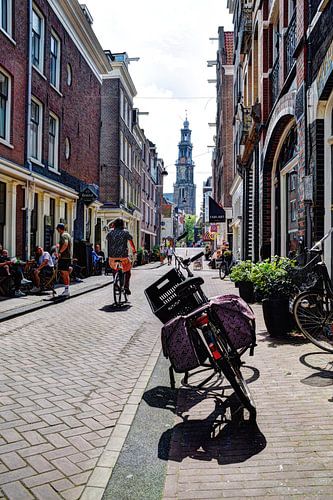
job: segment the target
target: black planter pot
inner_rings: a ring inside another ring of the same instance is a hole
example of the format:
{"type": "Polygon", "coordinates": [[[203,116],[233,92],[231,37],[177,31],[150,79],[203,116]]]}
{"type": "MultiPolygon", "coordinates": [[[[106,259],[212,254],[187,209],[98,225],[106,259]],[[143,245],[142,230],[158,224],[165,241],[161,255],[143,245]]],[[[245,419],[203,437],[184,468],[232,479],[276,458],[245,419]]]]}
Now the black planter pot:
{"type": "Polygon", "coordinates": [[[293,318],[289,311],[289,298],[277,298],[275,299],[264,299],[262,303],[263,310],[263,314],[268,333],[272,336],[282,336],[292,331],[294,327],[294,323],[293,318]]]}
{"type": "Polygon", "coordinates": [[[239,296],[248,303],[252,305],[255,301],[254,292],[254,287],[252,283],[253,282],[240,281],[242,282],[238,282],[239,296]]]}

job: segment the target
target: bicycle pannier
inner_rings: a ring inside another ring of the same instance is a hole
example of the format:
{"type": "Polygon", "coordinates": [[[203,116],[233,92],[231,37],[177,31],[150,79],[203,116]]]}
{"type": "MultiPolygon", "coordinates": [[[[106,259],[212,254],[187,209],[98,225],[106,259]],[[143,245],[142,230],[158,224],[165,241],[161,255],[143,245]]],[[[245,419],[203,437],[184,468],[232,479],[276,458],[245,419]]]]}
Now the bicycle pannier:
{"type": "Polygon", "coordinates": [[[211,311],[216,314],[222,325],[224,330],[227,335],[230,342],[235,349],[240,349],[246,347],[250,347],[254,348],[256,340],[255,329],[255,316],[252,310],[244,300],[235,295],[225,295],[211,298],[210,303],[211,311]]]}
{"type": "Polygon", "coordinates": [[[207,350],[201,338],[196,330],[190,327],[186,317],[179,316],[166,323],[163,327],[161,333],[162,344],[164,356],[169,359],[173,369],[177,372],[180,373],[192,370],[198,367],[206,360],[208,355],[207,350]]]}

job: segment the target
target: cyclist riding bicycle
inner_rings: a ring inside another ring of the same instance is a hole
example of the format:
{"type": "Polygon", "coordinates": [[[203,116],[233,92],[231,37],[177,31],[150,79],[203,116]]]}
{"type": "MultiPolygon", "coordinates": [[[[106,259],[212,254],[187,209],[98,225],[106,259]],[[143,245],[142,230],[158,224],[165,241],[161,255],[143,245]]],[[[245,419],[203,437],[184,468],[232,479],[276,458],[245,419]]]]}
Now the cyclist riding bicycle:
{"type": "Polygon", "coordinates": [[[124,221],[118,218],[112,222],[112,228],[107,235],[108,256],[109,260],[109,265],[113,271],[117,269],[117,261],[121,260],[124,274],[124,288],[127,296],[131,294],[129,287],[131,274],[131,262],[128,256],[128,243],[129,243],[134,254],[136,254],[136,249],[131,235],[124,227],[124,221]]]}

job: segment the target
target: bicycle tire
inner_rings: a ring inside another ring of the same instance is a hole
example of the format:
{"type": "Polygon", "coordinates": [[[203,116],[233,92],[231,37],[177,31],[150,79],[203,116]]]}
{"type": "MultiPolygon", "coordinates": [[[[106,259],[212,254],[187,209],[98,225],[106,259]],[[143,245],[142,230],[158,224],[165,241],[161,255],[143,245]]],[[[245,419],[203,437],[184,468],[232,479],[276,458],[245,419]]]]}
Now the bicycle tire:
{"type": "Polygon", "coordinates": [[[216,342],[222,357],[217,362],[219,367],[229,382],[231,386],[241,403],[250,413],[250,418],[252,421],[256,420],[256,408],[254,400],[241,371],[240,364],[240,359],[232,355],[231,350],[226,340],[219,338],[219,336],[215,335],[216,342]]]}
{"type": "Polygon", "coordinates": [[[305,337],[311,341],[314,345],[327,352],[333,353],[333,299],[329,297],[325,297],[322,292],[303,292],[294,300],[293,311],[294,317],[298,326],[305,337]]]}
{"type": "Polygon", "coordinates": [[[219,277],[222,281],[226,276],[227,274],[227,267],[225,263],[221,263],[223,264],[220,264],[219,269],[219,277]]]}
{"type": "Polygon", "coordinates": [[[118,271],[115,276],[114,281],[113,287],[114,301],[115,305],[120,305],[121,303],[121,298],[123,290],[122,285],[122,277],[120,272],[118,271]]]}

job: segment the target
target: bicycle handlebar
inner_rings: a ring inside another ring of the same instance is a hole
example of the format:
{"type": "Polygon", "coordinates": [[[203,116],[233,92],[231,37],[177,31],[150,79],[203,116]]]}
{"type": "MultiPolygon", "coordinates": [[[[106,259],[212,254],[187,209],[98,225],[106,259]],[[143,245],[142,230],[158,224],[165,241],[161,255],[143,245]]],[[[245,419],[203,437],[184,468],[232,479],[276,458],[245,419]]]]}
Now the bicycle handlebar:
{"type": "Polygon", "coordinates": [[[333,226],[324,236],[323,238],[316,243],[315,244],[310,250],[310,252],[313,251],[318,250],[316,249],[321,250],[322,248],[322,244],[330,235],[333,231],[333,226]]]}
{"type": "Polygon", "coordinates": [[[204,252],[200,252],[200,253],[194,256],[190,259],[190,262],[193,262],[198,259],[204,256],[204,252]]]}

